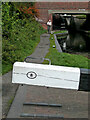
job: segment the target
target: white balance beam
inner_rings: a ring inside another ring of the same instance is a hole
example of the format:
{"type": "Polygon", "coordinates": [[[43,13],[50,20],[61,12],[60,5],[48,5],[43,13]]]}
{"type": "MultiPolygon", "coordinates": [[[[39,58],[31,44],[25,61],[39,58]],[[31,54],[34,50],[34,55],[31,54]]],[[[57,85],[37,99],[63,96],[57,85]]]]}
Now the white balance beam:
{"type": "Polygon", "coordinates": [[[69,67],[60,66],[50,65],[37,64],[31,63],[19,62],[15,62],[13,66],[13,72],[12,79],[12,83],[24,84],[31,85],[44,86],[48,87],[61,88],[70,89],[74,89],[78,90],[79,86],[80,76],[80,70],[79,68],[69,67]]]}

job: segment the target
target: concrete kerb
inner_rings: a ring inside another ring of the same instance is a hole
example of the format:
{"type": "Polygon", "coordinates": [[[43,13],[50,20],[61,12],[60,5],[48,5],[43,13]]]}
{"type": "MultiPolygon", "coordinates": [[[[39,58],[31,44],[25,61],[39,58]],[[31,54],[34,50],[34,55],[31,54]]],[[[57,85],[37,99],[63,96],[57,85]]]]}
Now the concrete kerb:
{"type": "MultiPolygon", "coordinates": [[[[88,91],[90,91],[89,85],[90,73],[90,69],[79,68],[80,70],[80,81],[79,90],[88,91]]],[[[60,45],[58,41],[56,36],[59,35],[65,35],[69,33],[67,32],[63,33],[60,33],[54,34],[55,43],[56,45],[56,49],[59,50],[57,51],[61,53],[62,52],[64,51],[62,50],[60,45]]]]}
{"type": "Polygon", "coordinates": [[[68,34],[68,30],[67,32],[54,34],[55,41],[56,47],[56,48],[58,51],[59,52],[63,52],[61,48],[60,44],[59,44],[56,36],[59,35],[67,35],[68,34]]]}

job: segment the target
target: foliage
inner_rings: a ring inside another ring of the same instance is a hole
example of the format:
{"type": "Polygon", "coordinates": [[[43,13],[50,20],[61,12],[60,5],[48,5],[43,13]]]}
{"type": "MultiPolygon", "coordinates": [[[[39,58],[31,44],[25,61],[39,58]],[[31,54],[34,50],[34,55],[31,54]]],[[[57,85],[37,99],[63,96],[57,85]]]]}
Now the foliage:
{"type": "Polygon", "coordinates": [[[85,31],[90,31],[90,14],[87,14],[86,17],[86,21],[82,24],[81,29],[83,29],[85,31]]]}
{"type": "Polygon", "coordinates": [[[36,16],[38,16],[38,10],[36,9],[34,4],[32,3],[20,3],[19,7],[16,6],[18,6],[17,3],[9,2],[6,2],[2,3],[2,24],[3,34],[1,34],[7,38],[10,37],[12,29],[12,25],[13,27],[15,23],[19,24],[18,23],[24,24],[22,20],[22,19],[27,17],[28,16],[30,18],[36,16]]]}
{"type": "Polygon", "coordinates": [[[33,18],[35,15],[36,17],[40,15],[38,15],[38,10],[34,7],[36,6],[30,6],[29,8],[25,6],[25,7],[19,9],[26,15],[31,16],[32,14],[33,18]]]}
{"type": "Polygon", "coordinates": [[[35,2],[21,2],[17,3],[18,2],[14,3],[17,8],[23,13],[24,16],[25,14],[25,17],[31,17],[31,16],[33,17],[37,16],[35,17],[39,16],[39,11],[38,10],[35,6],[35,2]]]}
{"type": "Polygon", "coordinates": [[[77,15],[76,18],[81,19],[86,19],[86,15],[77,15]]]}
{"type": "Polygon", "coordinates": [[[5,73],[9,71],[7,70],[11,70],[12,66],[12,64],[16,61],[23,61],[25,57],[26,57],[31,54],[34,50],[34,49],[40,40],[40,35],[45,32],[46,32],[39,23],[35,21],[35,19],[31,17],[28,19],[24,17],[23,16],[22,12],[15,7],[14,3],[13,3],[6,2],[2,4],[2,60],[3,66],[2,70],[4,74],[5,73]]]}
{"type": "Polygon", "coordinates": [[[2,3],[2,36],[8,38],[9,38],[11,34],[12,28],[13,23],[17,22],[18,18],[18,15],[21,13],[17,12],[19,13],[16,12],[16,8],[15,8],[13,3],[4,2],[6,3],[2,3]]]}
{"type": "Polygon", "coordinates": [[[63,31],[59,30],[55,32],[54,33],[54,34],[63,33],[68,33],[68,31],[66,30],[61,30],[63,31]]]}
{"type": "MultiPolygon", "coordinates": [[[[88,64],[90,61],[90,59],[89,59],[85,57],[80,55],[76,55],[67,53],[59,53],[57,49],[52,47],[54,46],[52,45],[56,45],[55,44],[54,36],[52,34],[50,37],[50,47],[49,52],[46,56],[47,59],[48,57],[51,61],[52,65],[66,66],[71,67],[87,68],[89,68],[90,70],[90,66],[88,66],[88,64]]],[[[46,63],[45,61],[44,63],[46,63]]]]}

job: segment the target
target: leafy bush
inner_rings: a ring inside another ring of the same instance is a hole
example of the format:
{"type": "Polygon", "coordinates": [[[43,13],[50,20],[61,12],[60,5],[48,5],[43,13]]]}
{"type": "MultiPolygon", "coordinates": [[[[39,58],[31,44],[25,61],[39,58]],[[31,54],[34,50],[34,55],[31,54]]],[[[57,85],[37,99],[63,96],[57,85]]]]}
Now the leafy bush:
{"type": "Polygon", "coordinates": [[[3,73],[7,72],[13,67],[11,67],[13,63],[16,61],[23,61],[25,57],[26,57],[31,54],[34,50],[34,49],[40,40],[40,35],[45,32],[45,31],[39,23],[35,21],[35,20],[32,16],[28,19],[24,17],[23,16],[22,12],[15,7],[14,3],[6,3],[6,2],[2,4],[2,53],[3,73]],[[10,67],[8,67],[9,65],[10,67]]]}

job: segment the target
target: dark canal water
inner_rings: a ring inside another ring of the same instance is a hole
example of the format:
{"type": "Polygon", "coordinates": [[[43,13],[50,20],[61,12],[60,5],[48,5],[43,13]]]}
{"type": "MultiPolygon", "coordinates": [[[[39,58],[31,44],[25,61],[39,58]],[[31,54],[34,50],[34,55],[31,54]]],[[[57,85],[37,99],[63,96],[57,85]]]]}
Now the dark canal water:
{"type": "Polygon", "coordinates": [[[68,32],[70,33],[69,34],[65,36],[63,36],[57,35],[57,39],[63,51],[64,52],[76,54],[80,54],[85,56],[89,58],[90,58],[90,37],[82,33],[77,32],[73,33],[68,32]]]}

